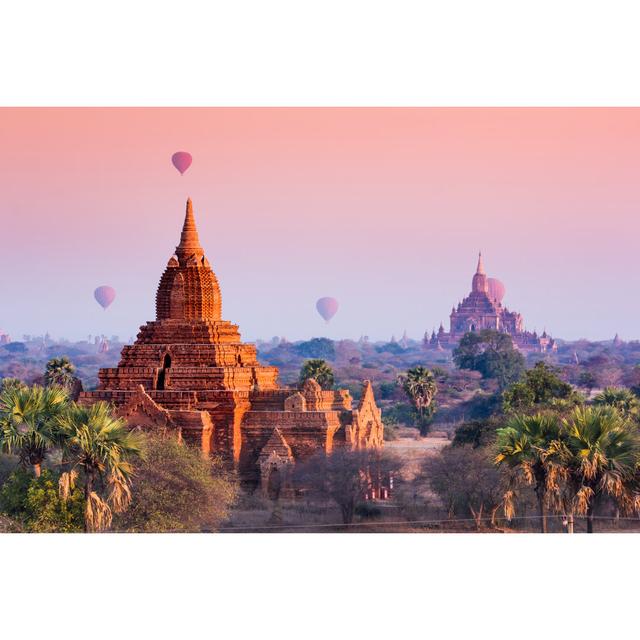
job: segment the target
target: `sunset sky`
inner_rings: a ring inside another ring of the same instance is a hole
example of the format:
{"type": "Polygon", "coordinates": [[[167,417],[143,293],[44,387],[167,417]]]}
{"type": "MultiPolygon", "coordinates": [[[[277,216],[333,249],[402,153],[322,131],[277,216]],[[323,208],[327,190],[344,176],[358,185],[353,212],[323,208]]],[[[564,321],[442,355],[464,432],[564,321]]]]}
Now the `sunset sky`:
{"type": "Polygon", "coordinates": [[[503,280],[507,289],[505,305],[524,314],[526,327],[568,339],[640,338],[639,315],[640,109],[430,109],[313,108],[299,109],[4,109],[0,110],[0,197],[2,248],[0,255],[0,326],[18,340],[24,334],[44,333],[76,339],[99,333],[130,338],[141,324],[153,318],[157,282],[179,238],[186,198],[192,197],[202,243],[221,284],[224,318],[239,324],[244,339],[284,336],[291,340],[317,336],[386,339],[405,330],[415,339],[447,319],[452,307],[468,293],[480,248],[488,274],[503,280]],[[337,297],[341,308],[328,326],[315,311],[315,300],[323,296],[337,297]],[[104,283],[115,287],[118,297],[106,312],[93,300],[93,290],[104,283]],[[193,154],[192,167],[181,177],[169,160],[177,149],[193,154]]]}

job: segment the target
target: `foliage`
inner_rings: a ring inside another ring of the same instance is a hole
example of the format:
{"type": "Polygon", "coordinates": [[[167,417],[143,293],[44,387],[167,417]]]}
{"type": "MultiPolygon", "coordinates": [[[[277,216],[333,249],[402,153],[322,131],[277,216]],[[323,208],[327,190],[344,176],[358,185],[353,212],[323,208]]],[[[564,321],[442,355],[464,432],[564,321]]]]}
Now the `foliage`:
{"type": "Polygon", "coordinates": [[[0,392],[11,389],[20,388],[25,388],[28,386],[23,381],[18,378],[11,377],[7,377],[0,380],[0,392]]]}
{"type": "Polygon", "coordinates": [[[17,454],[22,465],[31,465],[37,477],[40,473],[41,465],[50,449],[61,442],[60,420],[69,409],[68,395],[61,387],[44,388],[39,386],[27,387],[13,386],[0,392],[0,441],[3,452],[17,454]]]}
{"type": "Polygon", "coordinates": [[[539,409],[542,405],[555,406],[562,408],[580,402],[580,398],[571,385],[560,378],[556,371],[543,362],[538,362],[533,368],[526,371],[523,380],[512,385],[503,393],[503,407],[505,412],[523,412],[533,409],[539,409]]]}
{"type": "Polygon", "coordinates": [[[125,511],[131,500],[130,484],[133,471],[131,460],[141,455],[141,438],[139,433],[127,430],[124,420],[114,417],[110,406],[102,401],[88,407],[73,405],[60,421],[63,434],[63,458],[67,463],[69,470],[62,474],[60,484],[62,497],[69,496],[80,474],[84,488],[85,512],[85,531],[99,531],[110,527],[113,514],[125,511]]]}
{"type": "Polygon", "coordinates": [[[586,370],[580,373],[578,377],[578,386],[585,388],[589,392],[596,386],[597,382],[596,376],[590,371],[586,370]]]}
{"type": "Polygon", "coordinates": [[[393,355],[397,355],[401,354],[405,352],[401,345],[396,342],[390,342],[375,347],[375,351],[378,353],[388,353],[393,355]]]}
{"type": "Polygon", "coordinates": [[[66,389],[70,389],[74,381],[74,376],[75,368],[67,356],[53,358],[47,361],[44,379],[46,386],[58,385],[66,389]]]}
{"type": "Polygon", "coordinates": [[[462,424],[456,428],[452,442],[452,446],[460,446],[469,445],[475,448],[487,446],[491,444],[495,441],[497,430],[501,424],[500,418],[496,417],[491,418],[471,420],[462,424]]]}
{"type": "Polygon", "coordinates": [[[612,406],[596,406],[575,409],[570,417],[563,420],[563,435],[552,449],[552,453],[565,466],[570,493],[569,507],[572,512],[587,515],[587,532],[593,532],[593,519],[594,505],[599,497],[605,495],[613,499],[625,513],[636,512],[640,504],[638,495],[636,474],[640,457],[640,442],[637,427],[612,406]]]}
{"type": "Polygon", "coordinates": [[[487,329],[479,332],[469,332],[464,335],[453,352],[454,363],[460,368],[478,371],[485,378],[494,378],[502,388],[518,380],[524,372],[524,358],[520,352],[514,348],[510,335],[487,329]]]}
{"type": "Polygon", "coordinates": [[[378,397],[382,400],[386,400],[394,397],[397,390],[397,384],[392,382],[382,382],[379,386],[376,395],[378,397]]]}
{"type": "MultiPolygon", "coordinates": [[[[532,416],[520,415],[511,417],[505,427],[497,430],[497,440],[496,444],[497,454],[495,460],[498,465],[506,465],[513,473],[512,480],[517,484],[533,485],[537,500],[542,534],[547,532],[546,512],[553,494],[559,491],[558,483],[559,471],[558,466],[548,454],[550,446],[558,440],[560,432],[559,419],[554,415],[537,414],[532,416]]],[[[505,495],[505,513],[509,519],[514,515],[514,492],[510,488],[505,495]]]]}
{"type": "Polygon", "coordinates": [[[299,379],[299,384],[302,386],[306,380],[311,379],[316,380],[323,390],[329,390],[333,388],[335,380],[333,371],[326,361],[321,359],[312,359],[306,361],[301,368],[299,379]]]}
{"type": "Polygon", "coordinates": [[[445,369],[439,366],[434,366],[431,370],[434,376],[438,382],[446,382],[449,377],[449,372],[445,369]]]}
{"type": "Polygon", "coordinates": [[[384,411],[382,416],[383,428],[383,436],[385,441],[390,441],[398,439],[397,430],[398,421],[394,414],[388,415],[384,411]]]}
{"type": "Polygon", "coordinates": [[[415,419],[414,408],[408,403],[394,403],[393,405],[384,408],[382,415],[383,423],[391,425],[401,424],[402,425],[411,425],[415,419]]]}
{"type": "Polygon", "coordinates": [[[4,483],[0,492],[0,508],[2,512],[22,525],[23,530],[30,532],[70,532],[81,531],[83,526],[83,496],[79,490],[75,490],[66,501],[60,498],[58,487],[58,477],[48,470],[44,470],[39,477],[34,477],[23,468],[18,468],[4,483]]]}
{"type": "Polygon", "coordinates": [[[635,394],[628,389],[624,388],[607,387],[593,399],[594,406],[607,406],[612,407],[619,411],[623,417],[636,418],[640,412],[640,402],[635,394]]]}
{"type": "Polygon", "coordinates": [[[436,404],[434,400],[437,393],[438,389],[435,379],[431,371],[422,366],[417,366],[408,370],[405,374],[398,376],[398,383],[402,388],[413,406],[418,425],[421,435],[426,435],[431,421],[435,412],[436,404]]]}
{"type": "Polygon", "coordinates": [[[352,450],[340,447],[328,455],[322,451],[294,467],[294,480],[301,486],[324,497],[330,498],[339,506],[344,524],[352,523],[357,504],[363,502],[370,487],[381,480],[398,472],[400,464],[397,459],[384,451],[368,449],[352,450]]]}
{"type": "Polygon", "coordinates": [[[335,345],[333,341],[327,338],[312,338],[311,340],[299,343],[294,346],[294,351],[299,355],[306,358],[325,359],[331,360],[334,359],[336,354],[335,345]]]}
{"type": "Polygon", "coordinates": [[[145,457],[136,466],[136,472],[132,482],[132,499],[129,508],[114,519],[114,529],[132,532],[163,532],[180,531],[184,532],[215,531],[228,514],[229,509],[236,498],[237,488],[235,479],[224,469],[220,460],[203,456],[201,451],[181,443],[171,434],[147,435],[144,443],[145,457]]]}
{"type": "Polygon", "coordinates": [[[450,517],[471,515],[479,530],[488,512],[491,522],[495,524],[496,512],[502,503],[504,491],[501,475],[493,463],[487,449],[467,446],[447,446],[438,454],[425,459],[422,466],[422,473],[428,482],[431,489],[438,496],[449,513],[450,517]]]}
{"type": "Polygon", "coordinates": [[[368,501],[357,504],[354,511],[355,515],[365,519],[378,517],[383,513],[380,507],[374,503],[368,501]]]}

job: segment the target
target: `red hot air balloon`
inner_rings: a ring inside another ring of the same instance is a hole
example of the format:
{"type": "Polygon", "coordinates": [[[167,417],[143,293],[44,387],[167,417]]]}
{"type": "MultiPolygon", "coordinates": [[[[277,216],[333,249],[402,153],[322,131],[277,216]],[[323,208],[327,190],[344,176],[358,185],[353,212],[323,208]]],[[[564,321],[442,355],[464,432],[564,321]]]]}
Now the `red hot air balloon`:
{"type": "Polygon", "coordinates": [[[338,309],[338,302],[336,299],[329,297],[324,297],[317,300],[316,304],[316,308],[318,312],[328,324],[331,319],[336,313],[338,309]]]}
{"type": "Polygon", "coordinates": [[[116,296],[115,290],[111,287],[107,285],[103,285],[95,289],[94,296],[96,300],[105,310],[114,300],[116,296]]]}
{"type": "Polygon", "coordinates": [[[488,294],[491,299],[501,303],[505,295],[506,291],[504,284],[499,280],[495,278],[488,278],[487,282],[488,286],[488,294]]]}
{"type": "Polygon", "coordinates": [[[180,173],[182,176],[190,166],[192,162],[192,157],[190,153],[183,151],[178,151],[172,155],[171,159],[174,166],[180,173]]]}

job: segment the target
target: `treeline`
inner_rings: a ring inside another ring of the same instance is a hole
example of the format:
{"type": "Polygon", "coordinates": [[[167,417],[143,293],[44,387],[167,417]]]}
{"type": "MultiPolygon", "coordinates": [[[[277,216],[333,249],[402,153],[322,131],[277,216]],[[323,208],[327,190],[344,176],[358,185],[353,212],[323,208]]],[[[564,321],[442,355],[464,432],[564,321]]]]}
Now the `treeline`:
{"type": "MultiPolygon", "coordinates": [[[[595,513],[598,508],[622,515],[637,517],[640,504],[640,402],[631,389],[608,387],[590,401],[562,378],[557,370],[542,361],[525,371],[522,356],[513,349],[508,336],[487,331],[465,337],[453,355],[458,366],[478,370],[483,376],[499,378],[500,390],[492,402],[495,408],[489,417],[465,422],[456,429],[451,445],[425,463],[424,478],[453,518],[473,517],[479,526],[488,521],[495,525],[499,512],[510,522],[528,501],[530,491],[534,493],[540,532],[548,531],[548,514],[559,515],[570,532],[576,516],[585,517],[587,532],[593,532],[595,513]]],[[[410,375],[404,378],[405,388],[411,398],[410,375]]],[[[422,380],[429,379],[428,373],[421,371],[422,380]]],[[[433,398],[438,390],[436,386],[430,393],[433,398]]]]}

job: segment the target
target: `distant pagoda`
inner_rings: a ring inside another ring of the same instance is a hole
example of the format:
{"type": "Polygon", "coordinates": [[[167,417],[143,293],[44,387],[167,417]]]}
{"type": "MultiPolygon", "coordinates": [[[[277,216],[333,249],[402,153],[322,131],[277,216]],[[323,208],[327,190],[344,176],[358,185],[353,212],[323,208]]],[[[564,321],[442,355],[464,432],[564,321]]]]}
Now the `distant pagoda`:
{"type": "Polygon", "coordinates": [[[450,329],[447,333],[441,323],[437,334],[433,331],[429,342],[430,348],[454,347],[465,333],[482,331],[488,329],[505,333],[511,336],[515,345],[522,350],[544,352],[557,350],[556,342],[545,330],[542,335],[525,330],[523,317],[520,313],[510,310],[502,305],[502,300],[505,290],[501,282],[492,278],[488,278],[484,266],[482,254],[479,253],[476,271],[473,276],[471,292],[455,307],[453,307],[450,316],[450,329]]]}

